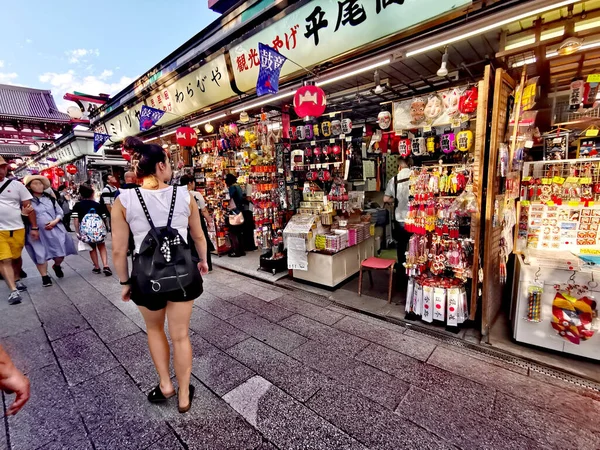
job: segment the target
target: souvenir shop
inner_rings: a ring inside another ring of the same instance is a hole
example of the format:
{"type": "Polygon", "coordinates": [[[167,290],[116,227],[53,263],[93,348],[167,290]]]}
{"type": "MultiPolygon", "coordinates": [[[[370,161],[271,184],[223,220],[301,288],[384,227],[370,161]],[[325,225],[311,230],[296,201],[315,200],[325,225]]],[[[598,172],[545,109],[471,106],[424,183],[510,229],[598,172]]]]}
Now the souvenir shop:
{"type": "MultiPolygon", "coordinates": [[[[600,10],[584,9],[584,2],[533,1],[502,8],[501,2],[471,13],[469,21],[457,22],[476,2],[431,2],[431,10],[410,2],[386,5],[406,9],[402,24],[379,20],[382,6],[364,7],[365,20],[340,20],[337,27],[317,26],[319,11],[335,18],[339,11],[327,3],[316,0],[291,6],[279,19],[237,37],[226,46],[226,54],[215,57],[196,71],[228,73],[238,91],[254,92],[259,72],[253,59],[261,42],[271,43],[292,60],[282,64],[278,93],[264,97],[231,95],[234,91],[211,93],[213,103],[193,108],[194,117],[178,125],[173,117],[156,122],[159,129],[142,137],[170,149],[177,175],[193,174],[214,218],[208,229],[216,251],[228,269],[276,274],[273,280],[286,276],[302,283],[356,294],[361,261],[371,256],[396,257],[391,227],[392,207],[383,203],[383,194],[402,161],[410,161],[408,216],[404,227],[410,234],[403,271],[410,277],[405,289],[394,290],[393,303],[385,307],[395,317],[458,334],[475,327],[485,342],[516,354],[539,347],[557,354],[579,355],[591,360],[600,359],[597,330],[595,265],[598,252],[596,202],[600,200],[599,116],[596,100],[600,83],[600,40],[600,10]],[[224,179],[233,173],[244,194],[244,246],[259,249],[239,258],[226,258],[231,246],[231,201],[224,179]],[[411,37],[411,27],[419,23],[419,37],[411,37]]],[[[382,275],[361,304],[387,304],[388,275],[382,275]]],[[[176,86],[192,72],[144,101],[154,106],[178,96],[176,86]]],[[[592,369],[585,376],[600,378],[592,369]]]]}

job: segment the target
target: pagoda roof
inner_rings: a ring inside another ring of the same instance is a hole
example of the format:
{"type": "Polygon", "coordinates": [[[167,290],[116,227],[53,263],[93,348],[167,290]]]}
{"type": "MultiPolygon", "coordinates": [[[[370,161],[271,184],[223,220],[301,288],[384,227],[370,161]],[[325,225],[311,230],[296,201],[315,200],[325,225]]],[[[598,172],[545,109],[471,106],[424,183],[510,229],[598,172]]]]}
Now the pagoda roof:
{"type": "Polygon", "coordinates": [[[0,145],[0,156],[28,156],[32,153],[28,145],[1,144],[0,145]]]}
{"type": "Polygon", "coordinates": [[[8,85],[0,84],[0,119],[18,119],[39,122],[70,123],[70,118],[67,114],[63,113],[58,110],[51,91],[8,85]]]}

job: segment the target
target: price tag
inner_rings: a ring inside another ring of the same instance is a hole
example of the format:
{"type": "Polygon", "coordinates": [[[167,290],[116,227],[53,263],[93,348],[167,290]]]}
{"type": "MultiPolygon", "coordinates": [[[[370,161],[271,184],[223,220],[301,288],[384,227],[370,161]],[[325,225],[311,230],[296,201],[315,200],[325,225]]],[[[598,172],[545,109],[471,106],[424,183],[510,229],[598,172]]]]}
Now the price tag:
{"type": "Polygon", "coordinates": [[[531,181],[532,177],[530,176],[525,176],[527,177],[523,177],[522,180],[523,183],[529,183],[527,182],[531,181]]]}
{"type": "Polygon", "coordinates": [[[579,181],[579,177],[575,177],[571,176],[566,179],[566,183],[577,184],[579,181]]]}
{"type": "Polygon", "coordinates": [[[580,205],[580,202],[576,200],[571,200],[568,202],[568,206],[572,207],[576,207],[580,205]]]}
{"type": "Polygon", "coordinates": [[[346,142],[351,142],[352,140],[352,139],[350,136],[345,138],[346,142]]]}
{"type": "Polygon", "coordinates": [[[554,201],[551,200],[547,202],[546,205],[549,206],[553,206],[555,205],[554,201]]]}
{"type": "Polygon", "coordinates": [[[278,173],[283,174],[284,173],[284,169],[283,168],[279,168],[278,171],[278,173]]]}
{"type": "Polygon", "coordinates": [[[597,137],[600,131],[600,130],[596,129],[588,129],[590,130],[586,130],[585,135],[587,137],[597,137]]]}
{"type": "Polygon", "coordinates": [[[558,138],[554,138],[552,141],[553,144],[561,144],[563,141],[561,137],[556,137],[558,138]]]}
{"type": "Polygon", "coordinates": [[[581,177],[579,180],[579,184],[590,184],[592,183],[592,179],[589,177],[581,177]]]}
{"type": "Polygon", "coordinates": [[[530,205],[530,201],[526,200],[524,200],[520,202],[521,204],[521,206],[528,206],[530,205]]]}
{"type": "Polygon", "coordinates": [[[600,74],[591,74],[587,76],[587,82],[590,83],[600,83],[600,74]]]}
{"type": "Polygon", "coordinates": [[[430,126],[423,126],[423,132],[425,133],[430,132],[432,131],[432,127],[430,126]]]}
{"type": "Polygon", "coordinates": [[[313,139],[310,143],[311,146],[316,146],[316,141],[314,140],[313,139]]]}
{"type": "Polygon", "coordinates": [[[544,185],[548,185],[552,184],[552,179],[548,178],[542,178],[541,180],[541,184],[544,185]]]}
{"type": "Polygon", "coordinates": [[[346,138],[345,134],[341,134],[340,133],[339,138],[343,140],[344,139],[346,138]]]}
{"type": "Polygon", "coordinates": [[[404,130],[395,130],[395,135],[398,136],[402,136],[404,134],[404,130]]]}
{"type": "Polygon", "coordinates": [[[452,120],[452,122],[451,126],[454,128],[460,128],[462,123],[460,117],[452,120]]]}
{"type": "Polygon", "coordinates": [[[330,141],[331,144],[335,143],[335,139],[333,138],[331,138],[330,141]]]}
{"type": "Polygon", "coordinates": [[[553,178],[553,183],[556,184],[562,185],[565,181],[565,179],[561,177],[557,176],[556,176],[554,177],[553,178]]]}
{"type": "Polygon", "coordinates": [[[532,140],[527,140],[524,145],[525,148],[532,148],[534,144],[534,141],[532,140]]]}
{"type": "Polygon", "coordinates": [[[600,251],[599,249],[587,248],[582,248],[580,251],[581,254],[598,255],[600,255],[600,251]]]}

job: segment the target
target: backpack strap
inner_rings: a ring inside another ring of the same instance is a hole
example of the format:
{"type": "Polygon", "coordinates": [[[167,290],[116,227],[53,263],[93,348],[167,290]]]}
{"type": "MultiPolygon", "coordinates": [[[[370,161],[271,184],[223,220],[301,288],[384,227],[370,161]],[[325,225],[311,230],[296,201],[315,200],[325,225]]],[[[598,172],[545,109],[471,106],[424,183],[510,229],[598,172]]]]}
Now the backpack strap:
{"type": "MultiPolygon", "coordinates": [[[[136,187],[135,189],[134,189],[137,195],[145,215],[149,223],[152,230],[156,232],[156,229],[149,212],[146,204],[142,196],[140,189],[136,187]]],[[[171,227],[176,201],[177,192],[177,188],[175,185],[173,188],[173,193],[170,208],[167,224],[167,227],[171,227]]]]}
{"type": "Polygon", "coordinates": [[[167,227],[171,227],[176,201],[178,187],[177,186],[173,186],[173,193],[170,208],[167,224],[167,227]]]}
{"type": "Polygon", "coordinates": [[[11,182],[13,180],[7,180],[1,188],[0,186],[0,193],[1,195],[8,186],[11,182]]]}

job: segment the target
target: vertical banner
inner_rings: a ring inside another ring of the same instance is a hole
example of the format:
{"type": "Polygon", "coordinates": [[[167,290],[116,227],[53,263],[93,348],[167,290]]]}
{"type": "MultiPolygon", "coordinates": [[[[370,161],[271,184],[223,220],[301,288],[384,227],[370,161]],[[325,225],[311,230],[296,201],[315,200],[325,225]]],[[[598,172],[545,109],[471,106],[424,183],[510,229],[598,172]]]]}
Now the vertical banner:
{"type": "Polygon", "coordinates": [[[276,51],[267,45],[260,43],[258,45],[259,49],[260,67],[256,85],[257,96],[268,94],[274,94],[278,92],[279,88],[279,79],[281,69],[287,58],[281,55],[276,51]]]}
{"type": "Polygon", "coordinates": [[[109,138],[110,140],[110,135],[106,134],[94,133],[94,152],[98,152],[98,151],[105,143],[109,138]]]}
{"type": "Polygon", "coordinates": [[[140,131],[145,131],[149,130],[153,126],[162,118],[165,113],[165,111],[143,105],[141,109],[139,120],[140,126],[140,131]]]}

